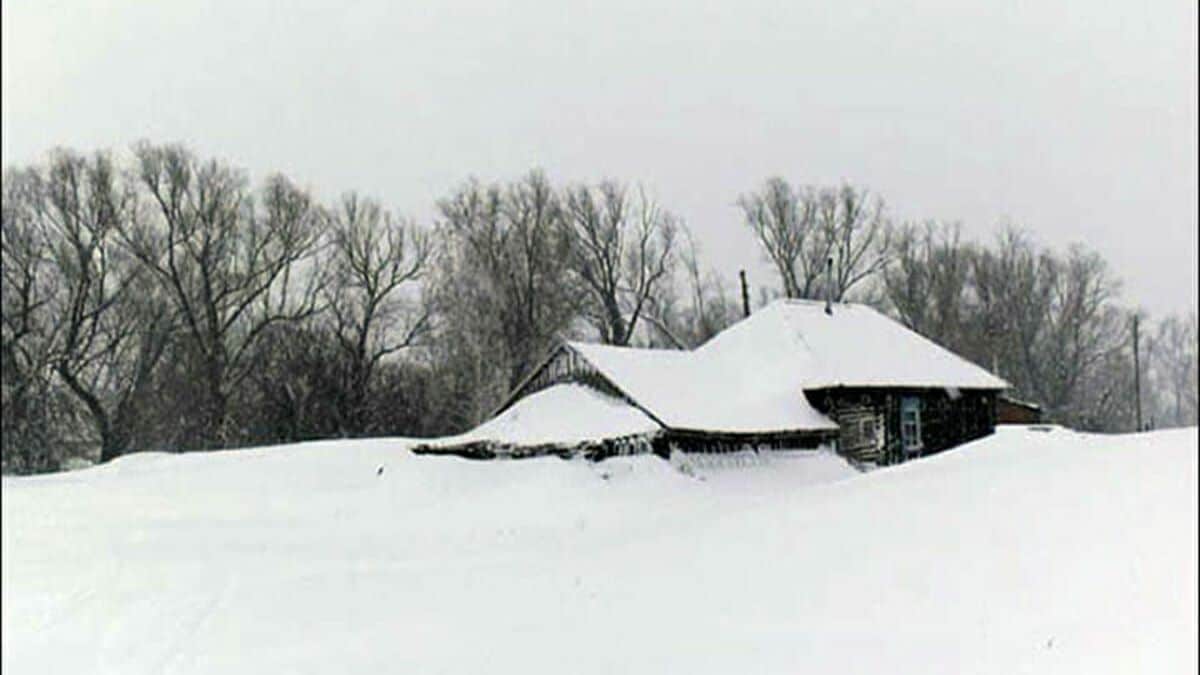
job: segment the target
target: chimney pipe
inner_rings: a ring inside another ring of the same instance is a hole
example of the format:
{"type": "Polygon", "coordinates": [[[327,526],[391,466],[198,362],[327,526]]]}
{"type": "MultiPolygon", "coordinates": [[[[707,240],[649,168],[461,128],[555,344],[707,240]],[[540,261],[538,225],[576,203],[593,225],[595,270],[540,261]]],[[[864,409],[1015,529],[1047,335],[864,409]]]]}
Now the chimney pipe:
{"type": "Polygon", "coordinates": [[[825,314],[832,315],[833,276],[833,258],[831,256],[827,258],[827,274],[826,294],[825,314]]]}
{"type": "Polygon", "coordinates": [[[749,317],[751,311],[750,309],[750,305],[746,275],[744,270],[739,270],[739,274],[741,286],[742,300],[744,317],[749,317]]]}

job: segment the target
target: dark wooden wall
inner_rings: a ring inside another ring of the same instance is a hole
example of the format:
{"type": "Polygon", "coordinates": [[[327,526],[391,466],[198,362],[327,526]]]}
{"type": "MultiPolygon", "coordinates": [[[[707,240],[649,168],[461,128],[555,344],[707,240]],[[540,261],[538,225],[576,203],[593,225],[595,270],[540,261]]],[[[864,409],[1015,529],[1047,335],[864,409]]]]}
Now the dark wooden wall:
{"type": "Polygon", "coordinates": [[[854,461],[881,464],[892,464],[914,456],[933,454],[992,433],[996,422],[996,393],[988,390],[961,390],[954,395],[946,389],[837,388],[805,392],[811,404],[841,426],[838,440],[839,452],[854,461]],[[901,399],[905,396],[916,396],[920,401],[920,413],[922,446],[919,450],[906,452],[901,445],[901,399]]]}
{"type": "Polygon", "coordinates": [[[580,457],[594,461],[598,461],[609,457],[659,452],[661,445],[659,432],[646,433],[616,438],[592,440],[566,444],[543,444],[524,446],[515,446],[507,443],[492,441],[477,441],[451,446],[441,446],[422,444],[413,447],[413,454],[450,455],[473,459],[490,459],[503,458],[516,459],[545,456],[555,456],[565,459],[580,457]]]}
{"type": "Polygon", "coordinates": [[[655,451],[665,456],[672,450],[694,453],[715,453],[734,452],[747,449],[759,450],[772,449],[815,449],[823,445],[832,444],[836,437],[836,432],[828,431],[804,431],[769,433],[725,433],[692,431],[667,429],[658,440],[655,451]]]}
{"type": "Polygon", "coordinates": [[[582,441],[577,443],[518,446],[496,441],[474,441],[452,446],[421,444],[412,448],[415,454],[454,455],[470,459],[519,458],[542,456],[556,456],[564,458],[581,457],[595,461],[614,456],[651,453],[667,458],[673,452],[702,453],[724,453],[750,449],[757,451],[771,449],[815,449],[824,444],[832,444],[835,432],[792,432],[769,434],[728,434],[666,430],[659,430],[646,433],[617,438],[582,441]]]}
{"type": "Polygon", "coordinates": [[[1018,401],[1012,400],[1002,396],[997,400],[997,424],[1039,424],[1042,420],[1041,411],[1038,407],[1018,401]]]}

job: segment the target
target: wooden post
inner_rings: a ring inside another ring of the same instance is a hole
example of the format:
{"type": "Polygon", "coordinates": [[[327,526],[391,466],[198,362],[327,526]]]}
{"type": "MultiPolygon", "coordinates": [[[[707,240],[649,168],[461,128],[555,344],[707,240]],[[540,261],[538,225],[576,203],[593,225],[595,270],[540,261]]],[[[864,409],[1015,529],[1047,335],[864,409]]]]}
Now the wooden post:
{"type": "Polygon", "coordinates": [[[750,313],[751,313],[748,289],[745,270],[739,270],[744,317],[749,317],[750,313]]]}
{"type": "Polygon", "coordinates": [[[827,260],[827,279],[825,293],[826,297],[825,308],[824,312],[828,315],[832,315],[833,277],[833,259],[831,255],[827,260]]]}
{"type": "Polygon", "coordinates": [[[1139,316],[1135,314],[1132,320],[1133,355],[1135,374],[1135,394],[1136,416],[1136,431],[1140,432],[1143,431],[1142,422],[1142,409],[1140,395],[1140,370],[1139,347],[1139,316]]]}

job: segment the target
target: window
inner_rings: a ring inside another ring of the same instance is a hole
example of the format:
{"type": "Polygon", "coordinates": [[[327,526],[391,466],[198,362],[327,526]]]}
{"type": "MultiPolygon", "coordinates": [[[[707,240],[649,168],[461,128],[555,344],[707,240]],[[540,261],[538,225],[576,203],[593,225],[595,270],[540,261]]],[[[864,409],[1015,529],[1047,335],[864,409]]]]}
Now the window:
{"type": "Polygon", "coordinates": [[[861,444],[860,433],[860,427],[856,424],[848,423],[843,425],[842,436],[842,441],[845,448],[853,448],[857,447],[861,444]]]}
{"type": "Polygon", "coordinates": [[[901,429],[902,445],[905,451],[911,452],[920,450],[922,446],[920,412],[920,399],[912,396],[906,396],[901,399],[901,429]]]}
{"type": "Polygon", "coordinates": [[[873,419],[862,419],[859,424],[861,443],[865,445],[873,445],[875,442],[875,425],[873,419]]]}
{"type": "Polygon", "coordinates": [[[850,420],[843,424],[842,439],[843,447],[847,448],[878,447],[880,436],[880,429],[876,417],[868,417],[855,420],[850,420]]]}

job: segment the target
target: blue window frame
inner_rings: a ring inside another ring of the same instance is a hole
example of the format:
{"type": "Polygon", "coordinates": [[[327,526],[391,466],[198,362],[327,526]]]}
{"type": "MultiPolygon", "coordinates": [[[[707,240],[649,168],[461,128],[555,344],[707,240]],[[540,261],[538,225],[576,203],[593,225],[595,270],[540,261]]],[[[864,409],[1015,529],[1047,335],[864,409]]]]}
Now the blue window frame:
{"type": "Polygon", "coordinates": [[[900,412],[901,416],[900,422],[902,446],[906,452],[916,452],[921,450],[923,446],[921,435],[921,399],[915,396],[903,396],[901,400],[900,412]]]}

